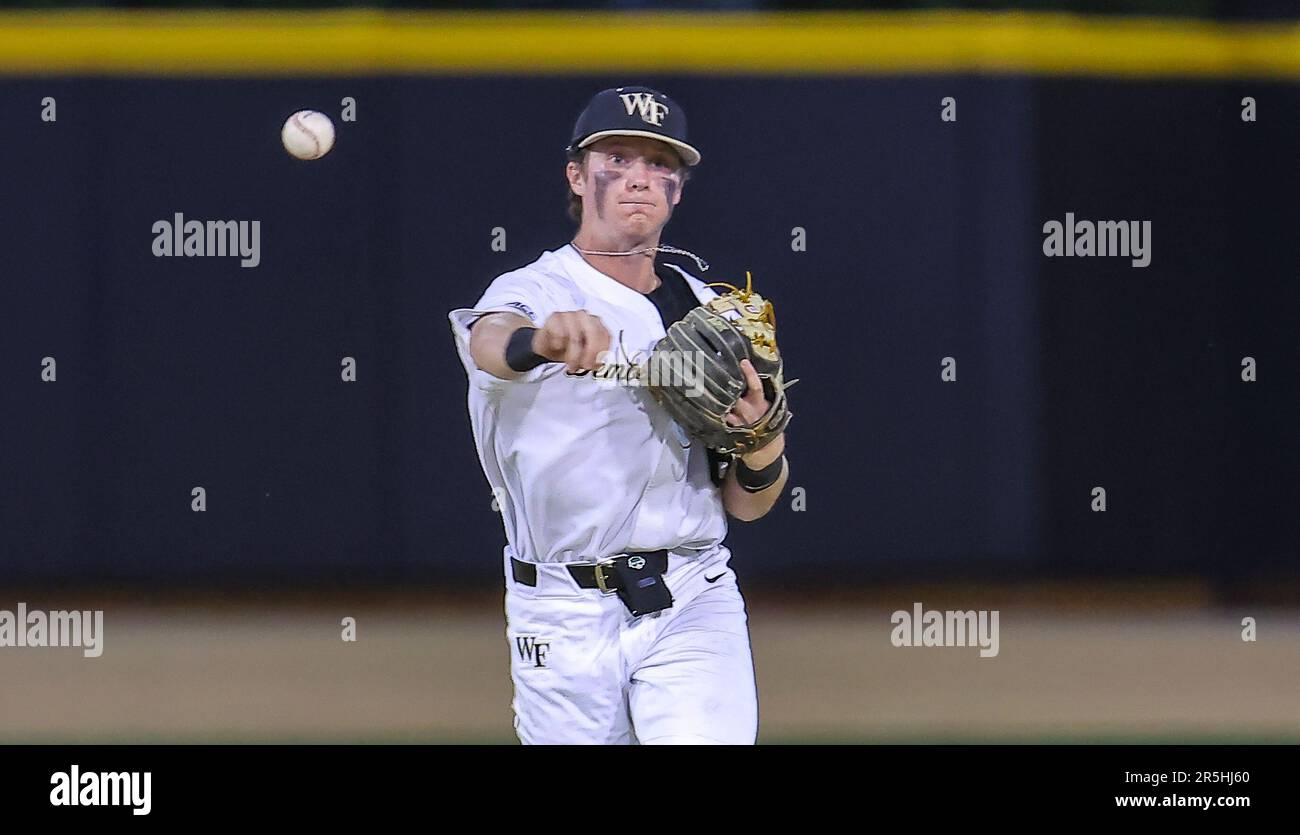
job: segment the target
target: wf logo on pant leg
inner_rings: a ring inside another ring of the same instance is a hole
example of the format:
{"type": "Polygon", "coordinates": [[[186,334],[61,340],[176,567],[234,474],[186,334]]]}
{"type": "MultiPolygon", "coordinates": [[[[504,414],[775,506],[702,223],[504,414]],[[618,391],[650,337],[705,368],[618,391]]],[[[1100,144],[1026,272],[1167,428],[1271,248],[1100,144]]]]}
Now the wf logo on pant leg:
{"type": "Polygon", "coordinates": [[[551,643],[549,639],[545,639],[540,636],[530,635],[520,635],[515,637],[516,646],[521,662],[535,668],[547,668],[547,659],[551,643]]]}

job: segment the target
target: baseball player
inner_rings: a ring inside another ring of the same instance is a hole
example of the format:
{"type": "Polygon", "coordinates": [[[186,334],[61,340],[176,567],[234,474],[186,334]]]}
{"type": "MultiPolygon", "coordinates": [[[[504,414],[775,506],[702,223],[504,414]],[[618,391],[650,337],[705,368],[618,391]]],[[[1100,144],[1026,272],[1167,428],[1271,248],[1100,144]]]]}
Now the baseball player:
{"type": "MultiPolygon", "coordinates": [[[[635,363],[664,338],[667,328],[716,294],[688,271],[656,260],[660,238],[700,152],[687,141],[685,113],[669,96],[645,87],[622,87],[598,92],[579,116],[567,152],[570,213],[579,226],[572,242],[496,278],[474,306],[449,313],[456,344],[469,379],[468,405],[479,458],[499,505],[508,541],[503,553],[515,731],[522,743],[754,743],[757,732],[757,700],[745,605],[729,565],[726,516],[753,521],[769,512],[788,478],[783,432],[755,452],[724,457],[692,439],[642,387],[598,381],[593,373],[615,359],[635,363]]],[[[732,426],[752,426],[771,406],[751,362],[744,361],[744,393],[725,418],[732,426]]]]}

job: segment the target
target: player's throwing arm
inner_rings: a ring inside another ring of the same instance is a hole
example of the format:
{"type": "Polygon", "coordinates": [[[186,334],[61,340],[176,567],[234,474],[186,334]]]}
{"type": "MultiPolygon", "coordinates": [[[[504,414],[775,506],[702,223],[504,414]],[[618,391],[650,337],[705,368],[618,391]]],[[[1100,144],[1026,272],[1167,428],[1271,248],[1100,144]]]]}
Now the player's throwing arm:
{"type": "Polygon", "coordinates": [[[610,348],[611,338],[608,330],[598,317],[585,311],[578,310],[553,313],[540,328],[534,328],[529,320],[517,314],[504,312],[487,315],[476,322],[471,331],[470,352],[477,366],[497,378],[511,380],[545,362],[563,362],[568,371],[576,373],[596,369],[600,355],[610,348]]]}

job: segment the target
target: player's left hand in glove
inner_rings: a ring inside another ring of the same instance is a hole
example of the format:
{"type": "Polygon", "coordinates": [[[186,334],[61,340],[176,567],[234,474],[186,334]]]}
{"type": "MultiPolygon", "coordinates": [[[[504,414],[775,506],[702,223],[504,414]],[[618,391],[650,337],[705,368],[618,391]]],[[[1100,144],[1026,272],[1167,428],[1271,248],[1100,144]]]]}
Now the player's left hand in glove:
{"type": "Polygon", "coordinates": [[[646,367],[646,381],[651,393],[688,434],[723,454],[746,454],[764,447],[784,431],[792,416],[784,392],[791,383],[784,382],[783,364],[776,342],[774,310],[771,303],[752,291],[751,281],[743,291],[735,287],[696,309],[668,328],[666,336],[654,347],[646,367]]]}

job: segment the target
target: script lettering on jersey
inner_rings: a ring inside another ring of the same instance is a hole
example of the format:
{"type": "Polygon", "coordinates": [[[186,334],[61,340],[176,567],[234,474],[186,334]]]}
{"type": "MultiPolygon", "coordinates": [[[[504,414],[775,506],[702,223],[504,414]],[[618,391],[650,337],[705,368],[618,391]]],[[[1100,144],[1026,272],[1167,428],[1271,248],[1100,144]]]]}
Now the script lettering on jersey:
{"type": "Polygon", "coordinates": [[[595,371],[565,372],[571,376],[584,376],[590,374],[593,379],[610,384],[635,387],[644,385],[687,388],[687,396],[701,396],[704,391],[704,379],[701,370],[708,359],[702,353],[665,350],[657,352],[654,363],[649,362],[648,352],[637,351],[629,355],[621,344],[623,334],[619,332],[619,349],[602,352],[598,357],[598,367],[595,371]]]}
{"type": "Polygon", "coordinates": [[[613,356],[598,358],[601,366],[593,371],[589,372],[594,379],[611,382],[616,384],[630,386],[640,386],[645,372],[643,367],[644,355],[638,352],[624,362],[613,361],[613,356]]]}
{"type": "Polygon", "coordinates": [[[646,371],[643,367],[646,357],[645,352],[637,351],[629,355],[623,345],[623,331],[620,330],[617,337],[617,348],[601,352],[597,358],[598,368],[593,371],[585,371],[571,376],[584,376],[589,373],[593,379],[629,386],[639,386],[646,371]]]}

